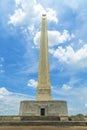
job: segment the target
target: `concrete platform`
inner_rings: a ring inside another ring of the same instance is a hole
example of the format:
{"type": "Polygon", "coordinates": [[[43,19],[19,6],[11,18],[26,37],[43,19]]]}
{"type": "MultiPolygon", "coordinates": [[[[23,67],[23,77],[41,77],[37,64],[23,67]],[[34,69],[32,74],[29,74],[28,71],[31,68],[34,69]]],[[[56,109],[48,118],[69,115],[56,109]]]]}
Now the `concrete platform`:
{"type": "Polygon", "coordinates": [[[20,104],[20,108],[19,115],[22,116],[45,116],[43,117],[48,116],[49,116],[56,117],[54,116],[59,117],[68,117],[68,114],[67,105],[66,101],[55,100],[47,101],[36,101],[32,100],[34,101],[22,101],[20,104]]]}

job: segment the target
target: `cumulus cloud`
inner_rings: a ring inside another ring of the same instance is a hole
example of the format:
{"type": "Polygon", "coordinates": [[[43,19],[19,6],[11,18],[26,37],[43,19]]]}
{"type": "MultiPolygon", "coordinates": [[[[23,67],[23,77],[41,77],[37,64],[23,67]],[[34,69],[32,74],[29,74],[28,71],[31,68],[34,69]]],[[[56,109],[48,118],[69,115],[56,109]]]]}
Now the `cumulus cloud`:
{"type": "Polygon", "coordinates": [[[65,84],[63,84],[62,88],[64,91],[68,91],[72,89],[73,88],[69,85],[65,84]]]}
{"type": "Polygon", "coordinates": [[[66,64],[79,66],[80,67],[87,67],[87,45],[86,44],[82,46],[83,47],[75,51],[74,50],[71,46],[67,46],[66,48],[60,47],[58,47],[55,51],[54,49],[50,49],[50,53],[55,57],[61,62],[65,62],[66,64]]]}
{"type": "Polygon", "coordinates": [[[23,0],[15,0],[16,4],[16,8],[13,15],[10,15],[10,18],[9,23],[15,25],[20,25],[20,24],[29,26],[33,26],[38,22],[41,20],[41,15],[45,13],[46,15],[47,13],[48,20],[51,21],[58,23],[56,22],[58,22],[56,11],[50,8],[46,8],[46,9],[39,3],[35,0],[32,0],[30,3],[30,0],[25,0],[27,1],[23,0]]]}
{"type": "MultiPolygon", "coordinates": [[[[74,36],[74,34],[69,34],[68,30],[64,30],[61,34],[59,31],[48,31],[49,45],[50,46],[58,45],[59,44],[63,43],[67,41],[70,41],[74,36]]],[[[40,32],[37,32],[34,38],[34,43],[37,47],[39,45],[40,41],[40,32]]]]}
{"type": "Polygon", "coordinates": [[[26,95],[20,93],[16,93],[9,91],[4,87],[1,87],[0,90],[0,105],[1,103],[0,108],[0,115],[18,115],[19,113],[18,114],[19,110],[20,101],[25,100],[31,99],[34,97],[26,95]]]}
{"type": "Polygon", "coordinates": [[[1,87],[3,88],[0,88],[0,98],[7,95],[11,94],[5,87],[1,87]]]}
{"type": "Polygon", "coordinates": [[[15,10],[15,12],[13,16],[10,16],[10,19],[9,24],[12,23],[13,25],[20,24],[21,24],[21,23],[24,19],[26,15],[24,11],[22,9],[19,9],[15,10]]]}
{"type": "Polygon", "coordinates": [[[33,80],[35,79],[30,79],[28,82],[27,86],[35,88],[37,87],[37,81],[33,80]]]}

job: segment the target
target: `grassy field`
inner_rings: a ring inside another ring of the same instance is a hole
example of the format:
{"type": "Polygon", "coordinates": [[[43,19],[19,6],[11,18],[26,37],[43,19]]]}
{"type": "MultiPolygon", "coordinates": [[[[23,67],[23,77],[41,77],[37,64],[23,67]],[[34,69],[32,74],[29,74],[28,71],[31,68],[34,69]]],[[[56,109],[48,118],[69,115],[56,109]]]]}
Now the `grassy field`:
{"type": "Polygon", "coordinates": [[[12,126],[2,126],[1,128],[0,126],[0,130],[87,130],[87,127],[65,127],[64,129],[64,127],[50,126],[14,126],[16,127],[12,126]]]}

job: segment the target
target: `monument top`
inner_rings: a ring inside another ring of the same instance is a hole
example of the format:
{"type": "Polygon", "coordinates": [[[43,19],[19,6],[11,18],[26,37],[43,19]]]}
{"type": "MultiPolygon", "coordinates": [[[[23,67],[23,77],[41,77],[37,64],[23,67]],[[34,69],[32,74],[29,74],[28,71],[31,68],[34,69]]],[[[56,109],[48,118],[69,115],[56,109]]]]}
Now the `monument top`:
{"type": "Polygon", "coordinates": [[[44,16],[46,16],[46,14],[42,14],[42,18],[44,16]]]}
{"type": "Polygon", "coordinates": [[[46,18],[46,14],[42,14],[42,19],[45,20],[46,18]]]}

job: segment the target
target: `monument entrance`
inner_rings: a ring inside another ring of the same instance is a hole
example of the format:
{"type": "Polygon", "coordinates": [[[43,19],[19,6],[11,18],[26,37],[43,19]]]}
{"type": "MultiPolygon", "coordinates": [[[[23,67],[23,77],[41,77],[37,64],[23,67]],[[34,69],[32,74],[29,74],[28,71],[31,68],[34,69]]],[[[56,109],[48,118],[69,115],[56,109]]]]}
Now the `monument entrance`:
{"type": "Polygon", "coordinates": [[[40,110],[41,114],[41,116],[45,116],[45,108],[41,108],[40,110]]]}

